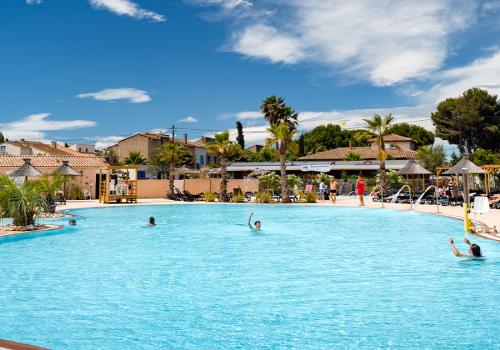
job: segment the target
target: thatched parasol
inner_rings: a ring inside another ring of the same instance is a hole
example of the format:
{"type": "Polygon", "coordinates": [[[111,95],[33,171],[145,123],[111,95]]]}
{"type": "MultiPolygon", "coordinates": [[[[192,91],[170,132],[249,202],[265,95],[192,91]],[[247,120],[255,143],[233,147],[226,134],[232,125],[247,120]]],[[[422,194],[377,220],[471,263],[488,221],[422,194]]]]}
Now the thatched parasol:
{"type": "Polygon", "coordinates": [[[428,175],[432,173],[426,169],[419,164],[416,160],[412,159],[407,162],[407,163],[404,167],[399,170],[398,173],[402,175],[428,175]]]}
{"type": "Polygon", "coordinates": [[[196,169],[192,169],[185,166],[184,166],[174,169],[174,174],[178,175],[193,174],[199,174],[200,172],[200,170],[196,169]]]}
{"type": "Polygon", "coordinates": [[[424,190],[425,184],[425,175],[429,175],[432,173],[426,169],[419,164],[415,159],[410,159],[405,166],[398,171],[398,173],[402,175],[406,175],[407,179],[408,185],[410,184],[409,178],[411,175],[411,183],[412,191],[415,192],[415,176],[422,175],[422,190],[424,190]]]}
{"type": "Polygon", "coordinates": [[[458,163],[443,173],[445,175],[451,175],[478,174],[482,174],[486,172],[480,167],[475,164],[469,160],[469,154],[465,152],[462,156],[462,157],[458,163]]]}
{"type": "Polygon", "coordinates": [[[249,173],[246,177],[247,178],[251,178],[269,174],[272,171],[265,170],[258,168],[256,168],[256,169],[249,173]]]}
{"type": "Polygon", "coordinates": [[[468,181],[469,174],[482,174],[486,172],[481,168],[469,160],[469,153],[463,153],[462,157],[458,163],[443,173],[445,175],[462,175],[463,179],[464,206],[464,229],[466,232],[470,232],[470,227],[471,223],[468,217],[468,209],[470,205],[469,189],[469,185],[468,181]]]}
{"type": "Polygon", "coordinates": [[[13,172],[9,174],[9,176],[14,177],[22,177],[26,179],[29,178],[35,178],[39,177],[43,175],[43,173],[32,165],[29,158],[24,158],[26,159],[23,159],[25,163],[23,165],[13,172]]]}
{"type": "Polygon", "coordinates": [[[69,166],[69,161],[62,161],[63,164],[51,174],[59,174],[65,176],[81,176],[81,174],[69,166]]]}

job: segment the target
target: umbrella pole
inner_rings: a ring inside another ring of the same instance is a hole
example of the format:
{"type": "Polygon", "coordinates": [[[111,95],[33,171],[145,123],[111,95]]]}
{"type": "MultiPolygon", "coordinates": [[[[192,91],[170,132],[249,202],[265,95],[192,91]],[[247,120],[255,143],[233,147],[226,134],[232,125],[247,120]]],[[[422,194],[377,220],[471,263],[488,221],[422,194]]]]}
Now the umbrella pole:
{"type": "Polygon", "coordinates": [[[466,172],[463,176],[464,196],[464,230],[466,233],[470,232],[470,227],[469,212],[469,192],[468,179],[468,175],[466,172]]]}

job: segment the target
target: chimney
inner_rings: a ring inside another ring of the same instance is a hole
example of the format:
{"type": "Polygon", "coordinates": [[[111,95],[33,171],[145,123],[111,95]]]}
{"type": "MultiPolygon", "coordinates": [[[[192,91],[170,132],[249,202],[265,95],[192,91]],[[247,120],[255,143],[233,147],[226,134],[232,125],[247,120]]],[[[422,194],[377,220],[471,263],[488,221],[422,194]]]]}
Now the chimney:
{"type": "Polygon", "coordinates": [[[51,141],[51,145],[53,148],[57,148],[57,142],[55,141],[51,141]]]}
{"type": "Polygon", "coordinates": [[[349,141],[349,149],[352,149],[352,141],[349,141]]]}
{"type": "Polygon", "coordinates": [[[184,143],[187,144],[188,142],[188,134],[186,133],[184,133],[184,143]]]}

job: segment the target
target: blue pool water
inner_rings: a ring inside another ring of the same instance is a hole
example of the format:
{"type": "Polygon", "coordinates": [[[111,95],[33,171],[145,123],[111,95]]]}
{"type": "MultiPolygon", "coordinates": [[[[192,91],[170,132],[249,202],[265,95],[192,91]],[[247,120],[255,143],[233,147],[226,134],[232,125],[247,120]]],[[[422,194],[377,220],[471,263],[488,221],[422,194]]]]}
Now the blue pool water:
{"type": "Polygon", "coordinates": [[[483,240],[479,241],[487,260],[479,261],[455,258],[446,239],[453,235],[460,250],[464,249],[462,223],[456,220],[415,213],[358,208],[228,205],[174,205],[121,207],[79,210],[78,226],[52,233],[29,235],[0,239],[0,337],[58,349],[311,349],[378,348],[443,349],[450,348],[487,349],[500,347],[500,244],[483,240]],[[263,233],[251,233],[245,223],[250,209],[263,223],[263,233]],[[155,216],[159,226],[152,228],[143,227],[149,216],[155,216]]]}

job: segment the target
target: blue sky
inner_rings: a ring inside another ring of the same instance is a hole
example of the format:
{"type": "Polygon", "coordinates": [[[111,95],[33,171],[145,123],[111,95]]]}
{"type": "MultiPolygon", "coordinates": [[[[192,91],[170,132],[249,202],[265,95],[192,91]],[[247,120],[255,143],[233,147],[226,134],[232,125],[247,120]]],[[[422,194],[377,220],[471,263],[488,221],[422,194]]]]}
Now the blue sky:
{"type": "Polygon", "coordinates": [[[398,121],[408,121],[431,128],[429,117],[437,102],[445,97],[457,95],[469,87],[479,86],[500,94],[500,0],[471,1],[427,0],[383,1],[287,0],[4,0],[0,2],[0,93],[0,128],[8,138],[97,142],[100,147],[135,132],[169,128],[173,123],[193,139],[214,130],[233,129],[237,118],[244,122],[247,144],[259,142],[265,137],[265,125],[258,111],[260,101],[270,94],[279,94],[300,113],[301,129],[306,131],[319,124],[344,122],[345,127],[356,128],[375,112],[395,114],[398,121]]]}

